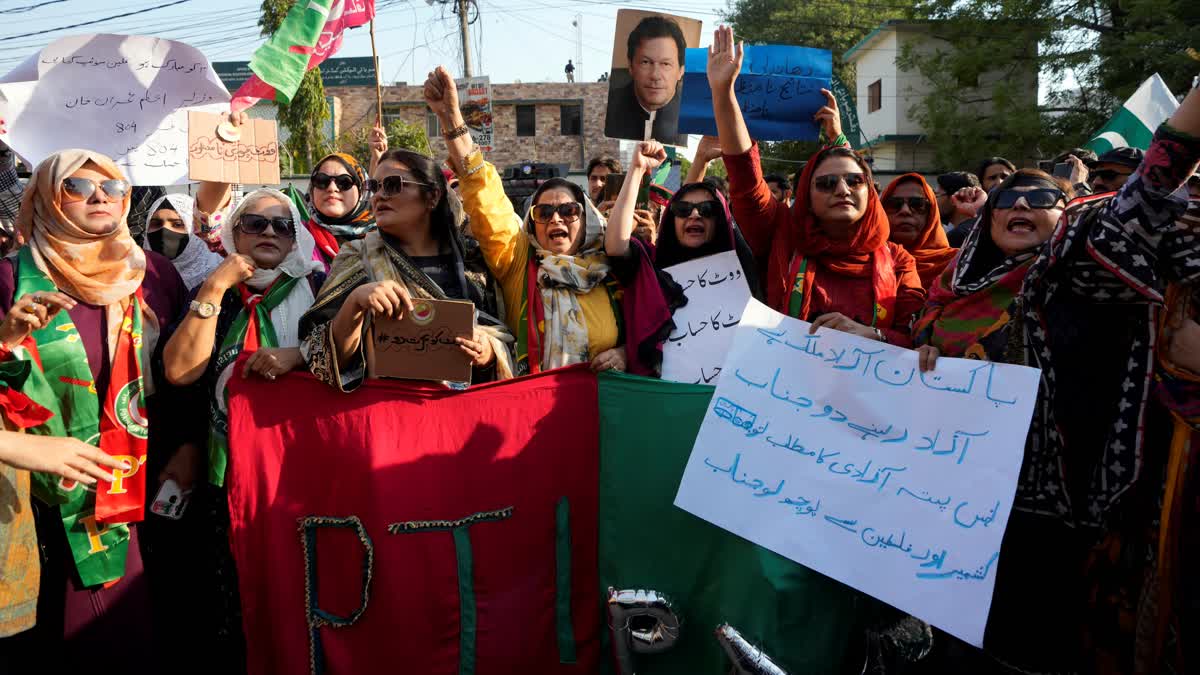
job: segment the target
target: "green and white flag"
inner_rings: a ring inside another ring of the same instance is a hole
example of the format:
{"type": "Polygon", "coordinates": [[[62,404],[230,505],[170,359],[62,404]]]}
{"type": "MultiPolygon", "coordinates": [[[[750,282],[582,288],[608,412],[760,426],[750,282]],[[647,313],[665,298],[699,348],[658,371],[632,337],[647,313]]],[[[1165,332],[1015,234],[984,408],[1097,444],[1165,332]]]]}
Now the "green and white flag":
{"type": "Polygon", "coordinates": [[[1154,132],[1161,123],[1168,119],[1178,107],[1177,101],[1160,76],[1156,72],[1142,84],[1109,121],[1085,146],[1099,154],[1121,147],[1133,147],[1145,150],[1149,148],[1154,132]]]}

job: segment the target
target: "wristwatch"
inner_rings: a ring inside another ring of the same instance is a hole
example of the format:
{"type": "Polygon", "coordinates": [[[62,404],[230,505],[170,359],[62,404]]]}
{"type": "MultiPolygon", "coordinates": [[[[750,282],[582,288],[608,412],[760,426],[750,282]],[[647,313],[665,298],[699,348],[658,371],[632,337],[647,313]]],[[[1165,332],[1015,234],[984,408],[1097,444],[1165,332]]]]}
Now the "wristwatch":
{"type": "Polygon", "coordinates": [[[193,300],[189,306],[190,311],[192,311],[202,318],[206,319],[211,318],[217,314],[217,308],[215,304],[193,300]]]}

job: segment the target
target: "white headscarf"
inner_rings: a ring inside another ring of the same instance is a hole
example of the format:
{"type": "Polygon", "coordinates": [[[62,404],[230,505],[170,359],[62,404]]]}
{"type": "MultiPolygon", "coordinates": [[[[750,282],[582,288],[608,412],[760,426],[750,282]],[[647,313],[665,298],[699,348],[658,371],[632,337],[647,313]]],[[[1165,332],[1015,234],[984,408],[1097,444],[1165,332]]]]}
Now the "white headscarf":
{"type": "Polygon", "coordinates": [[[206,242],[194,234],[193,214],[194,210],[194,199],[183,194],[167,194],[157,200],[147,212],[146,234],[143,238],[143,249],[151,250],[148,234],[149,226],[155,212],[160,209],[167,208],[174,210],[186,226],[188,239],[187,244],[172,261],[189,291],[199,286],[216,267],[222,262],[223,258],[209,249],[206,242]]]}
{"type": "Polygon", "coordinates": [[[221,231],[221,241],[226,251],[231,254],[237,252],[234,240],[234,231],[241,217],[245,213],[262,198],[270,197],[287,206],[295,226],[296,238],[291,249],[279,266],[273,269],[256,269],[253,275],[245,284],[253,290],[263,292],[282,274],[300,279],[286,299],[270,313],[280,348],[299,347],[299,322],[301,317],[311,306],[315,300],[311,287],[306,278],[311,272],[323,270],[323,264],[313,259],[315,242],[305,226],[297,208],[287,196],[279,190],[264,188],[255,191],[245,197],[234,210],[227,224],[221,231]]]}

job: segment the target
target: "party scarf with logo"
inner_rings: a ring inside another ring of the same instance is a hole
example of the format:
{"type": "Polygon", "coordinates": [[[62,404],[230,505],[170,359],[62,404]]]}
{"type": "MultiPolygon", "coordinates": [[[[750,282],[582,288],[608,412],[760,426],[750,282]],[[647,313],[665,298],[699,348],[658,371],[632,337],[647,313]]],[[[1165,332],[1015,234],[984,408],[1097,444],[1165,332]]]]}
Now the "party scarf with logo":
{"type": "Polygon", "coordinates": [[[215,364],[215,371],[218,375],[218,390],[210,403],[209,466],[209,481],[216,486],[223,486],[228,459],[228,415],[217,403],[218,398],[227,405],[227,393],[224,386],[225,379],[220,375],[231,367],[243,350],[252,352],[264,348],[274,348],[278,346],[278,340],[269,313],[286,298],[299,280],[283,273],[262,294],[255,294],[244,283],[239,286],[243,307],[231,325],[219,349],[215,364]]]}
{"type": "MultiPolygon", "coordinates": [[[[101,407],[81,337],[66,311],[59,312],[46,327],[34,332],[35,351],[20,350],[18,358],[31,359],[42,367],[33,369],[22,391],[55,415],[29,432],[49,436],[69,436],[100,447],[102,451],[131,465],[129,471],[116,470],[113,483],[100,483],[94,488],[48,474],[34,475],[34,494],[44,502],[59,505],[68,540],[79,575],[85,587],[116,581],[123,575],[129,536],[128,523],[142,520],[146,491],[145,471],[147,430],[140,351],[142,339],[142,300],[140,291],[128,301],[112,357],[109,384],[101,407]]],[[[57,291],[52,281],[37,267],[28,246],[20,251],[15,298],[31,293],[57,291]]]]}

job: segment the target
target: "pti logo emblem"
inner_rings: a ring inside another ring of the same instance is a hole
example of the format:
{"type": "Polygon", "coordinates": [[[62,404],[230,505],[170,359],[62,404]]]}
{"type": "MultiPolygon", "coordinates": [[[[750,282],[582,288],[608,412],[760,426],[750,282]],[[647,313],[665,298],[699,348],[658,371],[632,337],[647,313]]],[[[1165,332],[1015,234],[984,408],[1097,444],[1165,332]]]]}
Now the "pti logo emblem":
{"type": "Polygon", "coordinates": [[[412,319],[418,325],[427,325],[434,319],[435,313],[434,305],[426,300],[414,300],[413,304],[412,319]]]}
{"type": "Polygon", "coordinates": [[[148,422],[142,409],[142,381],[138,379],[128,383],[118,392],[114,406],[114,411],[120,424],[134,437],[144,440],[148,437],[148,422]]]}

